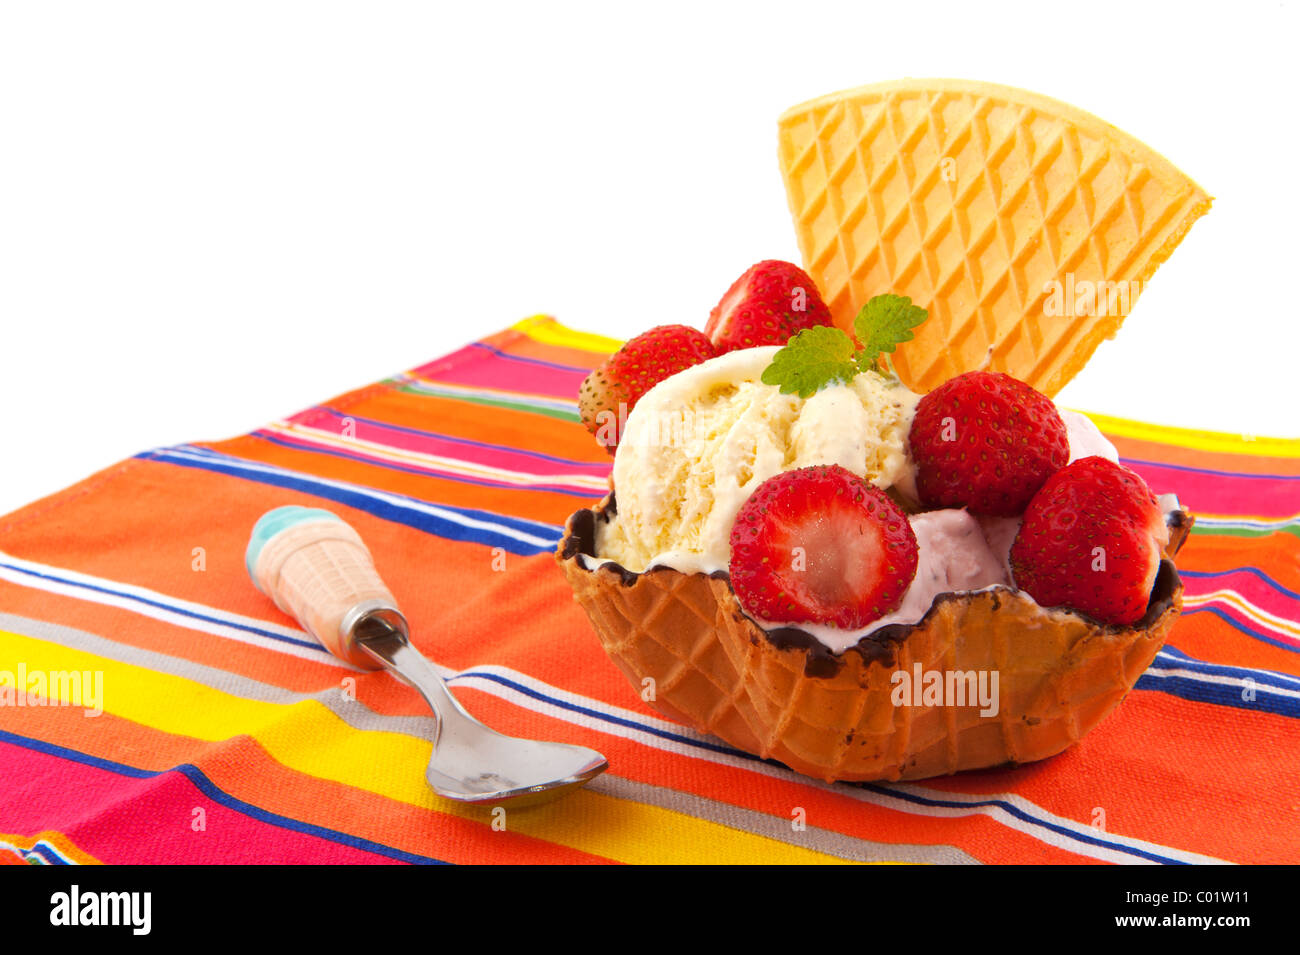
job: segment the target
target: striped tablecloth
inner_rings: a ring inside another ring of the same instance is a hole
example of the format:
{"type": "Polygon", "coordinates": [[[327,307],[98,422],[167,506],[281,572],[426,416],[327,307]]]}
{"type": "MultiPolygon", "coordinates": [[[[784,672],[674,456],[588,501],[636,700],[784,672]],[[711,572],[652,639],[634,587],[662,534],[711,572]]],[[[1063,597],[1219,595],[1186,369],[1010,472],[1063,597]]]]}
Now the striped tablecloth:
{"type": "Polygon", "coordinates": [[[577,421],[574,398],[579,380],[618,343],[537,317],[391,379],[352,392],[233,440],[162,448],[141,454],[0,520],[0,862],[252,862],[833,862],[851,860],[966,862],[1300,862],[1300,442],[1217,435],[1098,417],[1097,422],[1157,492],[1174,491],[1197,515],[1197,527],[1180,557],[1187,609],[1164,650],[1123,705],[1078,746],[1041,764],[898,785],[823,785],[668,722],[647,708],[604,654],[550,556],[567,514],[602,494],[611,462],[577,421]],[[608,755],[611,772],[560,802],[495,816],[437,799],[423,781],[431,719],[415,692],[384,673],[359,673],[335,661],[250,585],[242,559],[251,526],[266,509],[292,503],[331,508],[360,531],[414,629],[414,639],[473,713],[505,732],[584,743],[608,755]]]}

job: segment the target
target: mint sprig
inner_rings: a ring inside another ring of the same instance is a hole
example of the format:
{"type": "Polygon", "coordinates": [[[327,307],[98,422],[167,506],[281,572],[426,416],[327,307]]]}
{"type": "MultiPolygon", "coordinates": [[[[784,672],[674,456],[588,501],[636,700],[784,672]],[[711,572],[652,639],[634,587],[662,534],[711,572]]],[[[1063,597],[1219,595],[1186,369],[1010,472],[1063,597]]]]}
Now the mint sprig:
{"type": "Polygon", "coordinates": [[[880,357],[894,352],[898,344],[912,340],[914,336],[911,330],[923,322],[928,314],[926,310],[913,304],[910,297],[887,294],[873,297],[860,311],[854,322],[854,331],[861,345],[857,360],[863,370],[881,371],[879,363],[880,357]]]}
{"type": "Polygon", "coordinates": [[[814,326],[801,331],[776,353],[771,364],[762,372],[761,381],[766,384],[780,386],[781,393],[797,393],[805,399],[832,381],[848,381],[860,371],[854,357],[855,348],[852,339],[840,329],[830,326],[814,326]]]}
{"type": "Polygon", "coordinates": [[[858,374],[869,371],[885,376],[880,364],[882,356],[891,376],[893,367],[888,357],[899,344],[913,339],[913,329],[927,317],[927,310],[913,304],[910,298],[891,294],[875,296],[862,307],[853,324],[860,348],[846,332],[832,326],[815,326],[801,331],[779,350],[761,376],[762,383],[778,386],[782,393],[796,393],[806,399],[833,382],[846,383],[858,374]]]}

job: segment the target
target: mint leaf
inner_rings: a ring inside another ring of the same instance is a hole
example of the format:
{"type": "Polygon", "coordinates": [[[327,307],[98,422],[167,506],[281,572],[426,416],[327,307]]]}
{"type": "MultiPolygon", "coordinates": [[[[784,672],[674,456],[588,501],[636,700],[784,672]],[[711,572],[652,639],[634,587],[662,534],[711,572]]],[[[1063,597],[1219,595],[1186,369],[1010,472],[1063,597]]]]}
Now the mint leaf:
{"type": "Polygon", "coordinates": [[[856,360],[863,370],[880,370],[878,360],[882,353],[893,353],[898,344],[914,339],[911,329],[923,322],[928,314],[926,310],[913,304],[909,297],[888,294],[875,296],[862,307],[854,322],[854,331],[861,346],[856,360]]]}
{"type": "Polygon", "coordinates": [[[869,371],[897,379],[889,357],[899,344],[913,339],[912,330],[927,317],[927,310],[913,304],[909,297],[888,294],[874,297],[865,304],[854,321],[854,331],[861,347],[855,350],[855,343],[847,333],[832,326],[815,326],[803,330],[778,351],[760,379],[764,384],[779,386],[781,393],[796,393],[806,399],[831,382],[847,382],[860,372],[869,371]],[[883,356],[885,369],[879,363],[883,356]]]}
{"type": "Polygon", "coordinates": [[[800,397],[808,398],[832,381],[850,381],[860,370],[854,359],[854,343],[846,332],[831,326],[814,326],[801,331],[776,353],[771,364],[763,372],[760,380],[765,384],[779,386],[781,393],[797,393],[800,397]]]}

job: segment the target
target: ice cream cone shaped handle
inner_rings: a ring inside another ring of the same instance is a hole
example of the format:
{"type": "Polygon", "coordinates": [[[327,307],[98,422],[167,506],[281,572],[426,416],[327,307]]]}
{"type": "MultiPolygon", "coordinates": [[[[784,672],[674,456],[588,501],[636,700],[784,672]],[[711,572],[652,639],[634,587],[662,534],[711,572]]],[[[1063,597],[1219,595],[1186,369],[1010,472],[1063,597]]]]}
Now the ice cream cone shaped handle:
{"type": "Polygon", "coordinates": [[[333,655],[364,669],[380,669],[383,663],[356,644],[359,626],[378,617],[405,636],[409,628],[394,599],[377,572],[368,549],[352,527],[329,511],[290,505],[266,512],[254,527],[246,554],[246,566],[254,584],[283,611],[291,615],[333,655]]]}

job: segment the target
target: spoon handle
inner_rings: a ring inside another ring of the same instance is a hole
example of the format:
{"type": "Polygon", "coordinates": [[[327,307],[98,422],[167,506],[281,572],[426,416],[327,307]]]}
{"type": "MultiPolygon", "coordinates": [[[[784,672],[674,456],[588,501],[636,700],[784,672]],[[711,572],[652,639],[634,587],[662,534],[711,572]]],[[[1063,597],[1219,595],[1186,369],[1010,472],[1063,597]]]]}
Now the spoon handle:
{"type": "Polygon", "coordinates": [[[329,511],[288,505],[266,512],[254,527],[246,554],[246,566],[253,581],[280,609],[296,618],[333,655],[364,669],[379,669],[385,664],[358,645],[358,623],[380,619],[406,639],[409,633],[408,624],[378,573],[368,550],[355,529],[329,511]]]}

